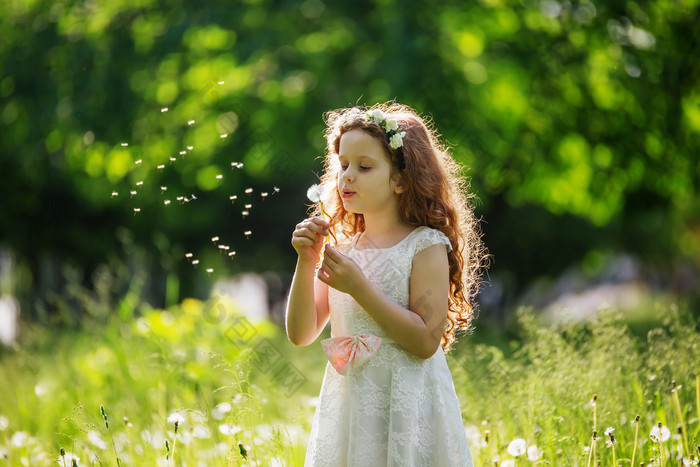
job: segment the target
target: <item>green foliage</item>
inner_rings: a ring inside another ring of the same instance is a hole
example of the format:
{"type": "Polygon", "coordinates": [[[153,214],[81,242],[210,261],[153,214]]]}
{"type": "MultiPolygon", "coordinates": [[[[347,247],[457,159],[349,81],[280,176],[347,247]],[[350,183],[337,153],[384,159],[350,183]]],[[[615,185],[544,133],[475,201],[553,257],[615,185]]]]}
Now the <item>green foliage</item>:
{"type": "MultiPolygon", "coordinates": [[[[46,465],[64,449],[80,458],[80,465],[113,464],[133,465],[132,458],[146,466],[165,462],[214,465],[246,465],[241,453],[266,465],[301,465],[326,361],[320,346],[293,347],[280,329],[268,323],[249,323],[238,313],[235,304],[214,300],[207,302],[188,300],[167,310],[143,309],[140,317],[112,320],[107,326],[80,333],[51,334],[43,328],[32,328],[21,347],[0,357],[0,372],[11,382],[0,395],[0,457],[7,454],[10,465],[22,465],[22,457],[31,465],[46,465]],[[294,368],[302,378],[291,379],[279,369],[294,368]],[[273,360],[265,360],[266,350],[272,350],[273,360]]],[[[448,358],[476,466],[514,458],[507,450],[510,441],[521,437],[531,446],[536,444],[542,460],[554,465],[586,465],[593,429],[597,430],[595,458],[610,466],[613,454],[603,430],[614,428],[616,458],[623,464],[630,461],[638,428],[635,458],[648,464],[661,453],[648,434],[659,421],[674,433],[684,423],[692,453],[700,441],[697,394],[700,389],[700,323],[675,306],[659,307],[658,312],[668,315],[663,326],[648,333],[647,341],[632,337],[618,313],[606,311],[590,324],[543,328],[538,326],[530,310],[520,310],[518,321],[522,334],[511,346],[508,356],[495,345],[474,342],[464,337],[448,358]],[[675,410],[670,381],[675,381],[679,411],[675,410]]],[[[685,445],[678,436],[662,443],[668,466],[685,445]]]]}
{"type": "Polygon", "coordinates": [[[698,45],[697,1],[583,2],[484,0],[477,2],[379,2],[348,5],[309,0],[299,4],[262,1],[171,4],[152,0],[65,2],[19,0],[0,4],[0,101],[2,198],[14,200],[0,207],[0,236],[37,275],[41,258],[50,253],[59,260],[78,263],[88,271],[128,249],[116,232],[123,225],[147,255],[142,266],[152,271],[176,271],[188,292],[194,277],[181,255],[188,249],[205,249],[209,236],[222,231],[240,233],[250,224],[258,240],[227,269],[261,268],[260,251],[281,259],[273,267],[291,267],[291,252],[278,245],[304,213],[304,191],[320,167],[315,157],[323,152],[321,113],[329,108],[395,98],[431,115],[459,159],[469,167],[486,221],[487,242],[502,268],[530,278],[532,263],[516,252],[537,249],[542,233],[535,229],[516,229],[519,242],[512,242],[512,224],[540,225],[563,243],[556,259],[538,264],[540,272],[554,272],[592,249],[629,250],[653,260],[671,261],[680,256],[698,258],[700,242],[697,235],[700,132],[698,45]],[[268,191],[275,184],[286,196],[253,211],[245,224],[227,198],[249,186],[268,191]],[[172,193],[198,193],[200,203],[165,207],[158,187],[166,184],[172,193]],[[127,194],[142,179],[145,190],[134,198],[127,194]],[[227,173],[231,161],[243,161],[245,169],[227,173]],[[182,158],[178,153],[188,146],[195,148],[182,158]],[[568,240],[572,229],[584,235],[568,240]],[[221,183],[213,176],[226,173],[221,183]]]}

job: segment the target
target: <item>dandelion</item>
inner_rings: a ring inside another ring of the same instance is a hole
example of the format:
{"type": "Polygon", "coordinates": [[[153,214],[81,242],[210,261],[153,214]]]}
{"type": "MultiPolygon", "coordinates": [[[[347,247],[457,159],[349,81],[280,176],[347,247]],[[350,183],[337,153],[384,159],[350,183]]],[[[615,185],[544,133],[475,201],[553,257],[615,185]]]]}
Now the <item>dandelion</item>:
{"type": "Polygon", "coordinates": [[[281,189],[275,186],[273,189],[275,193],[278,193],[280,190],[281,189]]]}
{"type": "Polygon", "coordinates": [[[192,200],[196,200],[198,198],[193,194],[192,193],[191,198],[192,200]]]}
{"type": "Polygon", "coordinates": [[[192,125],[195,123],[195,120],[190,120],[186,123],[191,126],[192,125]]]}
{"type": "Polygon", "coordinates": [[[175,433],[177,433],[179,425],[185,422],[185,417],[181,414],[177,412],[172,412],[167,419],[167,422],[173,424],[175,433]]]}
{"type": "Polygon", "coordinates": [[[320,208],[322,219],[325,220],[325,214],[323,206],[323,199],[326,194],[326,189],[320,184],[315,184],[310,187],[307,191],[307,195],[308,199],[314,203],[318,203],[320,208]]]}
{"type": "Polygon", "coordinates": [[[229,246],[225,245],[220,245],[217,247],[221,250],[228,250],[229,248],[229,246]]]}
{"type": "Polygon", "coordinates": [[[653,442],[662,443],[666,441],[671,438],[671,433],[667,426],[663,426],[660,421],[657,426],[652,427],[649,437],[650,436],[653,442]]]}
{"type": "Polygon", "coordinates": [[[684,442],[684,448],[685,457],[688,457],[688,451],[689,447],[688,438],[685,421],[684,419],[678,394],[678,390],[680,390],[682,386],[677,384],[675,380],[672,380],[671,385],[671,390],[674,407],[677,416],[681,423],[680,428],[680,433],[684,442]]]}
{"type": "Polygon", "coordinates": [[[218,84],[219,85],[223,85],[224,83],[224,81],[218,81],[217,85],[218,84]]]}
{"type": "Polygon", "coordinates": [[[63,448],[61,448],[59,457],[57,458],[58,464],[66,467],[74,465],[77,465],[80,459],[76,455],[71,452],[67,451],[63,448]]]}
{"type": "Polygon", "coordinates": [[[157,169],[161,170],[165,168],[165,165],[163,164],[161,164],[157,166],[157,169]]]}
{"type": "Polygon", "coordinates": [[[177,195],[176,200],[182,202],[184,199],[184,197],[182,196],[178,196],[177,195]]]}
{"type": "Polygon", "coordinates": [[[135,161],[135,165],[143,164],[142,163],[142,159],[138,159],[140,160],[135,161]]]}
{"type": "Polygon", "coordinates": [[[126,416],[122,418],[123,419],[125,426],[130,428],[134,426],[133,425],[126,416]]]}
{"type": "Polygon", "coordinates": [[[526,453],[527,443],[525,439],[517,438],[510,442],[507,448],[507,452],[514,457],[517,457],[526,453]]]}
{"type": "Polygon", "coordinates": [[[168,111],[168,108],[166,107],[162,108],[161,109],[161,113],[164,113],[168,111]]]}
{"type": "Polygon", "coordinates": [[[115,192],[112,192],[111,196],[114,197],[118,196],[118,192],[114,191],[115,192]]]}
{"type": "Polygon", "coordinates": [[[213,237],[211,239],[212,242],[217,242],[219,239],[219,237],[217,236],[213,237]]]}
{"type": "Polygon", "coordinates": [[[88,441],[98,448],[103,450],[108,448],[107,444],[102,437],[99,432],[94,430],[90,430],[87,435],[88,441]]]}
{"type": "Polygon", "coordinates": [[[635,458],[637,445],[638,436],[639,428],[639,421],[640,417],[641,416],[637,415],[636,416],[632,422],[635,426],[635,435],[633,449],[631,464],[633,467],[635,458]]]}
{"type": "Polygon", "coordinates": [[[527,448],[527,456],[529,461],[533,462],[537,461],[540,457],[540,453],[537,446],[536,445],[532,445],[527,448]]]}

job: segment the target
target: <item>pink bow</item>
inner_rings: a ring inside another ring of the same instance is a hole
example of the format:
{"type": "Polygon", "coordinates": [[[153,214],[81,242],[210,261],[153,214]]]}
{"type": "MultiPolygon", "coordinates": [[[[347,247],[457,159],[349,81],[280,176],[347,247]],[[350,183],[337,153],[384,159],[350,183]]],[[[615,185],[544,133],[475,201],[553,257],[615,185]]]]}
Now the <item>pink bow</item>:
{"type": "Polygon", "coordinates": [[[373,355],[376,350],[381,346],[382,338],[369,334],[362,334],[354,336],[329,338],[321,341],[328,359],[334,368],[342,375],[346,375],[349,369],[360,366],[373,355]]]}

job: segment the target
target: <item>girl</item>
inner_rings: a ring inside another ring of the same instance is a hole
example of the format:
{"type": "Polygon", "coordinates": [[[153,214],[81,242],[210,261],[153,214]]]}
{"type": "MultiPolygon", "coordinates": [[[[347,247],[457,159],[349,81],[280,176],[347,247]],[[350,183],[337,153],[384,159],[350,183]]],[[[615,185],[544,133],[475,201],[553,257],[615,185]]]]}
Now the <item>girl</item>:
{"type": "Polygon", "coordinates": [[[316,340],[330,318],[332,338],[321,341],[328,360],[306,455],[305,466],[472,466],[472,462],[452,379],[444,356],[455,340],[455,331],[469,328],[473,313],[469,303],[477,290],[485,252],[459,167],[438,141],[435,131],[409,107],[391,102],[366,109],[355,107],[325,113],[327,150],[321,182],[325,190],[325,212],[317,207],[315,216],[298,223],[291,242],[299,256],[286,311],[286,328],[290,342],[305,347],[316,340]],[[325,243],[328,235],[335,241],[335,247],[325,243]],[[317,270],[322,251],[324,260],[317,270]]]}

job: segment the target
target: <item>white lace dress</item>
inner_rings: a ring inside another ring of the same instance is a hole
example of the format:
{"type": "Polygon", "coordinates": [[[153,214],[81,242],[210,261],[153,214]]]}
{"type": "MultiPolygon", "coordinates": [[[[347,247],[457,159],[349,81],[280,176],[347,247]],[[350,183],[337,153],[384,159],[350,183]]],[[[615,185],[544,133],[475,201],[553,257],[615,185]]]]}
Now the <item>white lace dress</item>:
{"type": "MultiPolygon", "coordinates": [[[[422,466],[473,466],[453,382],[442,347],[429,359],[422,360],[412,355],[390,339],[350,295],[328,288],[332,337],[370,335],[382,338],[378,349],[362,364],[348,369],[345,375],[340,374],[331,363],[327,364],[308,445],[305,466],[341,467],[422,466]]],[[[444,244],[451,249],[449,239],[439,231],[426,227],[418,227],[394,247],[383,249],[355,249],[357,235],[348,243],[338,245],[338,250],[355,260],[369,279],[387,296],[406,309],[409,303],[409,285],[414,255],[431,245],[444,244]]]]}

